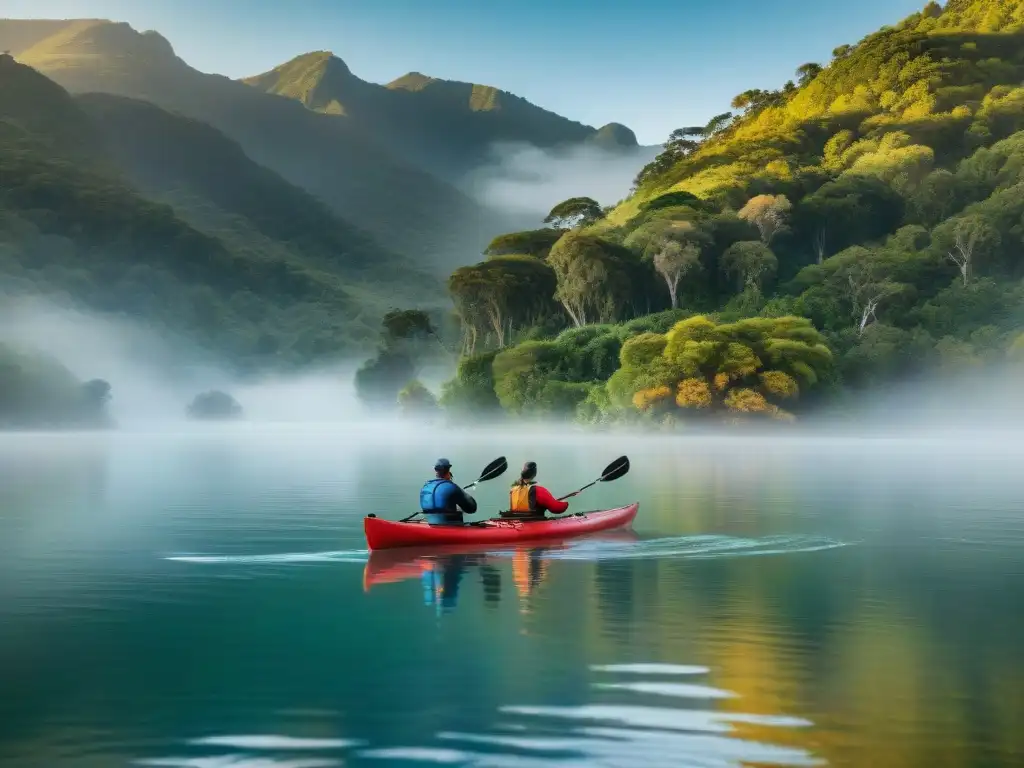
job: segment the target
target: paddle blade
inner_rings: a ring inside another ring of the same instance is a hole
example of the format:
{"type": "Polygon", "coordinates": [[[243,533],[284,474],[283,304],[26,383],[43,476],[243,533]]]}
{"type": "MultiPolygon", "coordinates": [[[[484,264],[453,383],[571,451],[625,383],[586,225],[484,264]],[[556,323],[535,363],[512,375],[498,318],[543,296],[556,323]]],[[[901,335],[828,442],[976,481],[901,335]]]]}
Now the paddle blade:
{"type": "Polygon", "coordinates": [[[620,478],[626,474],[630,468],[630,463],[627,456],[621,456],[606,467],[600,479],[601,482],[609,482],[620,478]]]}
{"type": "Polygon", "coordinates": [[[503,456],[489,463],[481,473],[477,482],[487,481],[495,478],[501,475],[508,469],[507,459],[503,456]]]}

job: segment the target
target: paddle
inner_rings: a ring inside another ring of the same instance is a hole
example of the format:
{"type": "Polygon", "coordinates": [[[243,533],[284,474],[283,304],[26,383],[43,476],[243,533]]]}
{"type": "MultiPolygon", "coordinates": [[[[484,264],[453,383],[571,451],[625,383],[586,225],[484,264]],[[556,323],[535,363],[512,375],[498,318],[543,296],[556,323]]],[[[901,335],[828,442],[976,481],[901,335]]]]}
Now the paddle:
{"type": "Polygon", "coordinates": [[[559,498],[558,500],[564,500],[576,496],[584,490],[600,482],[610,482],[620,478],[626,474],[629,470],[630,466],[629,460],[627,456],[621,456],[606,467],[600,477],[594,481],[582,487],[576,491],[559,498]]]}
{"type": "MultiPolygon", "coordinates": [[[[481,473],[477,480],[463,487],[463,491],[472,488],[478,484],[495,478],[501,475],[508,469],[507,459],[503,456],[496,459],[487,465],[481,473]]],[[[421,510],[399,521],[400,522],[408,522],[421,513],[421,510]]]]}

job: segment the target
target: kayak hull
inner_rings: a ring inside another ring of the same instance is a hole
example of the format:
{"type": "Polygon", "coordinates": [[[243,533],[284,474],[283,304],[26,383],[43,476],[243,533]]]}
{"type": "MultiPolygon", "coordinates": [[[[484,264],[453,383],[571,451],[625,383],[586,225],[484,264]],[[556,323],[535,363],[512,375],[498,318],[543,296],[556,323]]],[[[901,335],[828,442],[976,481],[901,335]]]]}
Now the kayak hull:
{"type": "Polygon", "coordinates": [[[369,550],[376,550],[415,547],[471,544],[500,545],[524,541],[537,541],[570,538],[600,531],[613,530],[631,525],[637,513],[639,504],[635,503],[620,508],[582,513],[530,522],[500,519],[491,519],[478,524],[459,526],[432,526],[422,521],[404,523],[373,517],[364,517],[364,530],[369,550]]]}

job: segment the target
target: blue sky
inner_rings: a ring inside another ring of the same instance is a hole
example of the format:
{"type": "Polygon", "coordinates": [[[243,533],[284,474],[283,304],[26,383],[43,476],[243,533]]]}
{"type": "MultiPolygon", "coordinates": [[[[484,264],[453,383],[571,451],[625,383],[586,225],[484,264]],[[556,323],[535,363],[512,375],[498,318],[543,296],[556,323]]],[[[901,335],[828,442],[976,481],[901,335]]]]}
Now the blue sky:
{"type": "Polygon", "coordinates": [[[139,29],[155,29],[169,39],[179,56],[200,70],[236,77],[260,73],[298,54],[312,50],[330,50],[345,60],[356,75],[374,82],[387,82],[413,69],[437,77],[478,82],[503,88],[566,117],[596,126],[615,121],[631,126],[643,144],[659,143],[677,126],[703,123],[711,116],[727,109],[732,96],[749,88],[779,88],[798,65],[808,61],[827,62],[834,47],[855,42],[882,25],[894,23],[924,6],[924,0],[684,0],[521,0],[517,2],[476,0],[104,0],[6,0],[0,13],[9,18],[108,18],[124,21],[139,29]]]}

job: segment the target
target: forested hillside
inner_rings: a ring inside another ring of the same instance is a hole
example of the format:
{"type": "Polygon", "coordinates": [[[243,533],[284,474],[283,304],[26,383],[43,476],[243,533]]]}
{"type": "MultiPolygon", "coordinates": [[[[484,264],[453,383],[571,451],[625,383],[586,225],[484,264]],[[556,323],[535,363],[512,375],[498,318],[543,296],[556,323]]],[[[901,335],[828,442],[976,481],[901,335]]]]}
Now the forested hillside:
{"type": "Polygon", "coordinates": [[[243,82],[261,91],[297,100],[311,110],[345,116],[362,134],[380,139],[390,150],[454,182],[488,159],[489,147],[496,142],[521,142],[544,148],[589,143],[611,150],[636,149],[636,136],[626,127],[613,124],[597,130],[541,108],[520,97],[491,86],[442,80],[413,71],[384,86],[367,82],[354,75],[344,61],[329,52],[320,51],[301,55],[263,74],[245,78],[243,82]]]}
{"type": "Polygon", "coordinates": [[[391,301],[426,302],[440,298],[440,286],[408,261],[373,243],[367,236],[335,218],[322,204],[247,158],[240,148],[211,128],[140,103],[99,95],[76,101],[48,78],[6,56],[0,56],[0,284],[5,296],[46,295],[92,310],[126,314],[186,339],[242,369],[271,366],[284,367],[338,357],[368,344],[391,301]]]}
{"type": "Polygon", "coordinates": [[[176,56],[168,41],[155,32],[140,33],[123,23],[75,20],[57,26],[28,21],[0,20],[0,38],[17,59],[46,75],[74,94],[100,92],[140,99],[209,124],[240,144],[250,158],[320,198],[337,214],[365,229],[385,246],[435,265],[453,267],[466,262],[509,217],[483,208],[453,186],[397,156],[361,132],[342,116],[312,112],[293,100],[269,95],[225,77],[198,72],[176,56]]]}
{"type": "Polygon", "coordinates": [[[586,197],[567,201],[552,212],[548,229],[507,235],[492,242],[485,262],[456,271],[449,283],[463,326],[465,357],[443,400],[525,414],[573,413],[589,422],[649,417],[671,422],[711,416],[789,418],[829,394],[1000,362],[1019,353],[1024,322],[1024,20],[1019,3],[1002,0],[952,0],[945,10],[934,2],[897,25],[835,50],[832,62],[804,64],[778,91],[751,90],[734,97],[732,110],[702,126],[682,127],[671,135],[662,154],[639,173],[633,195],[609,212],[586,197]]]}

